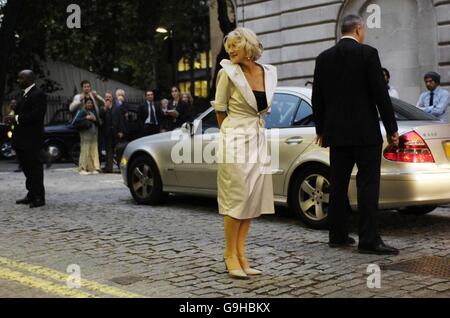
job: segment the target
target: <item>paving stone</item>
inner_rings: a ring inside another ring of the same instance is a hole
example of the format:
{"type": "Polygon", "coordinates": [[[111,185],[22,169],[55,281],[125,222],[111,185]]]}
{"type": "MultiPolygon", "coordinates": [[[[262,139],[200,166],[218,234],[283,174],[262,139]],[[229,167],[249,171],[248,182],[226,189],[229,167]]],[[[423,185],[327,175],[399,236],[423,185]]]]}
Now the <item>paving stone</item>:
{"type": "MultiPolygon", "coordinates": [[[[7,172],[8,186],[0,182],[0,256],[65,272],[69,264],[80,264],[83,278],[114,286],[110,279],[130,276],[144,279],[128,280],[129,285],[120,287],[147,297],[243,297],[247,298],[274,297],[450,297],[450,284],[447,279],[431,276],[423,276],[395,271],[382,271],[382,288],[378,290],[367,288],[367,265],[372,264],[389,264],[425,256],[449,256],[450,207],[443,207],[424,217],[409,217],[389,212],[380,211],[380,229],[386,242],[402,249],[400,256],[382,256],[360,255],[353,249],[329,249],[327,232],[308,229],[293,217],[264,217],[254,221],[248,240],[247,253],[252,266],[262,270],[264,275],[241,281],[230,278],[223,267],[223,230],[220,216],[216,213],[217,205],[215,199],[173,196],[168,204],[153,207],[134,205],[128,190],[121,183],[121,175],[102,175],[91,178],[82,178],[71,168],[46,171],[47,207],[34,211],[31,218],[29,208],[15,205],[12,199],[24,192],[24,176],[7,172]]],[[[38,290],[7,281],[0,281],[0,297],[57,297],[38,290]]],[[[352,217],[352,237],[357,231],[356,220],[352,217]]],[[[0,171],[9,164],[0,162],[0,171]]]]}

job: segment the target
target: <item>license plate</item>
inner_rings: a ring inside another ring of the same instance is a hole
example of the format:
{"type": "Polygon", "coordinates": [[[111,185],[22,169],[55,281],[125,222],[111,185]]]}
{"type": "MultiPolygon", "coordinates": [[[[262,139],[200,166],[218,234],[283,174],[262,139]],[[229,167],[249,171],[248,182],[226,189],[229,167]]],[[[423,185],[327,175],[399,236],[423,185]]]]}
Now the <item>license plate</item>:
{"type": "Polygon", "coordinates": [[[447,157],[448,158],[450,159],[450,142],[447,142],[445,145],[445,149],[447,157]]]}

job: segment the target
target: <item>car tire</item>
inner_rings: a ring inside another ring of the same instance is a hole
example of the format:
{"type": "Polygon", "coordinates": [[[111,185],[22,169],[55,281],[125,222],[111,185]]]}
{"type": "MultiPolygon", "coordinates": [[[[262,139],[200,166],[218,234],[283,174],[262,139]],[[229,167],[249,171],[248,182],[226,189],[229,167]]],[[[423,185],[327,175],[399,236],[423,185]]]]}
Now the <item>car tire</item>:
{"type": "Polygon", "coordinates": [[[299,219],[309,227],[315,229],[328,229],[328,218],[327,209],[328,211],[330,185],[329,178],[329,168],[323,165],[315,164],[306,167],[294,176],[294,179],[291,185],[289,200],[289,205],[299,219]]]}
{"type": "Polygon", "coordinates": [[[438,206],[414,206],[405,208],[399,210],[400,213],[406,215],[423,215],[428,214],[434,211],[437,207],[438,206]]]}
{"type": "Polygon", "coordinates": [[[59,143],[55,142],[48,142],[44,147],[44,151],[49,158],[50,158],[51,162],[56,162],[60,160],[63,156],[63,149],[59,143]]]}
{"type": "Polygon", "coordinates": [[[157,167],[153,160],[150,157],[142,155],[133,160],[130,164],[127,176],[128,178],[128,183],[131,194],[136,203],[140,205],[157,205],[163,202],[167,195],[162,190],[162,181],[157,167]]]}
{"type": "Polygon", "coordinates": [[[14,159],[16,155],[11,143],[11,141],[7,140],[0,142],[0,159],[5,159],[10,160],[14,159]]]}
{"type": "Polygon", "coordinates": [[[77,166],[79,165],[80,151],[81,153],[80,143],[76,143],[71,147],[70,152],[70,157],[73,163],[77,166]]]}

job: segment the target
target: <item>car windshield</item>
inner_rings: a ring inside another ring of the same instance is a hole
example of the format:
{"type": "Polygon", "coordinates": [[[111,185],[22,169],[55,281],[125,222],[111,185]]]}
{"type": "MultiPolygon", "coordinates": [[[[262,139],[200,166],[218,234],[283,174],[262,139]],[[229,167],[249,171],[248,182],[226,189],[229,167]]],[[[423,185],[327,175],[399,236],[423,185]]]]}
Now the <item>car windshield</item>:
{"type": "Polygon", "coordinates": [[[392,97],[392,101],[395,113],[396,119],[399,121],[435,121],[439,119],[431,115],[426,113],[420,109],[404,101],[392,97]]]}

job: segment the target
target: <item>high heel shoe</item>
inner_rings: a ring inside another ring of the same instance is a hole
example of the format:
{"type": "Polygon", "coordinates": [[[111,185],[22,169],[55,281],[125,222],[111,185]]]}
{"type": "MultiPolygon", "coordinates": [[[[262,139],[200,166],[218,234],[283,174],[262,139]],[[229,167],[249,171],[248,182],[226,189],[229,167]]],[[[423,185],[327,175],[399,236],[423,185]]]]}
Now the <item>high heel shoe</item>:
{"type": "Polygon", "coordinates": [[[228,272],[229,276],[233,278],[240,279],[248,279],[248,275],[241,269],[243,268],[235,269],[229,269],[229,267],[227,263],[227,260],[236,259],[237,262],[239,258],[235,257],[227,257],[225,258],[224,259],[225,267],[228,272]]]}
{"type": "Polygon", "coordinates": [[[255,276],[262,275],[262,271],[260,271],[249,267],[248,261],[246,257],[239,257],[239,261],[243,270],[247,275],[251,276],[255,276]]]}

